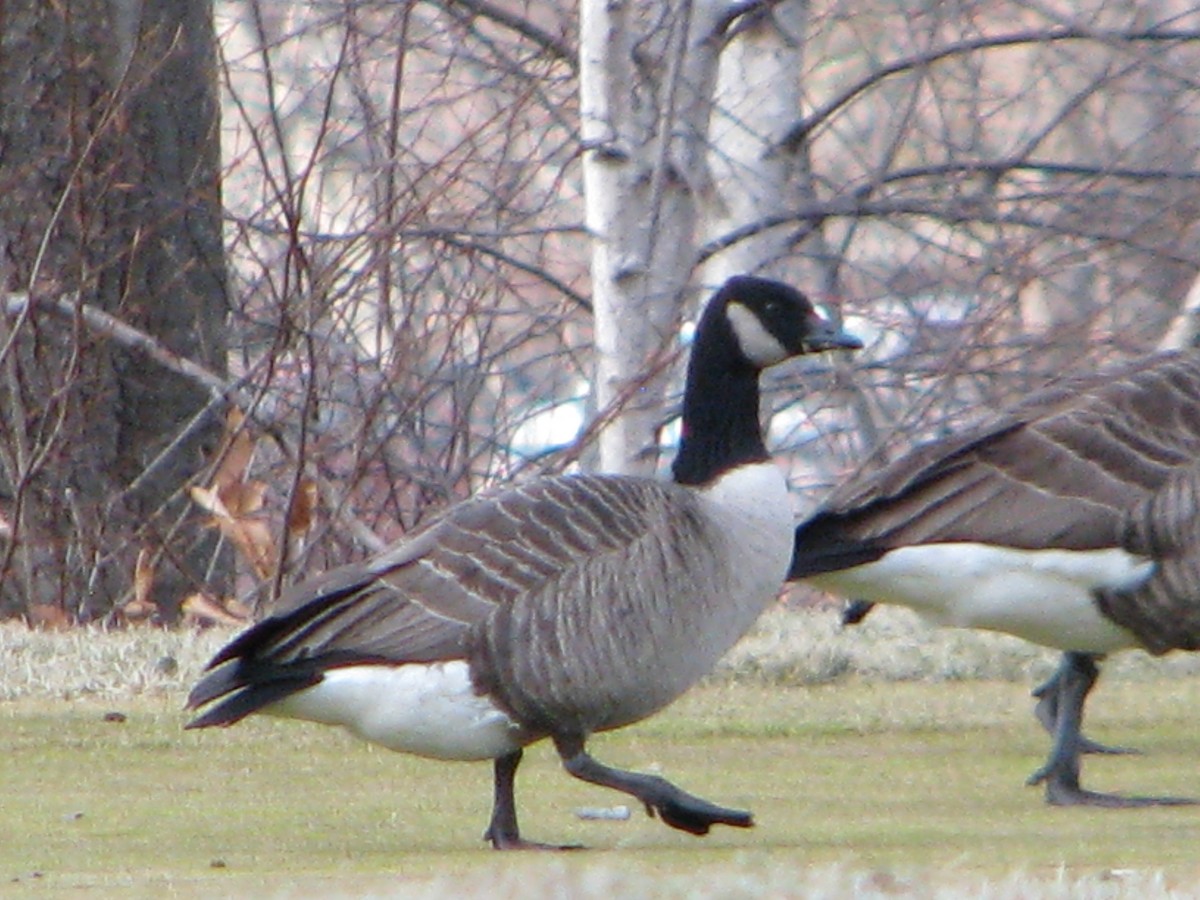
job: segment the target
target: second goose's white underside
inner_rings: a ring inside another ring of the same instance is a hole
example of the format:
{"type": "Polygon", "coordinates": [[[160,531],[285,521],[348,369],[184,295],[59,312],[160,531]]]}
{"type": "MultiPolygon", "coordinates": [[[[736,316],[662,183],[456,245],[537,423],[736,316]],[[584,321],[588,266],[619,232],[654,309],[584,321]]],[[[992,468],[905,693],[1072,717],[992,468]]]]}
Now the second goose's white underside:
{"type": "Polygon", "coordinates": [[[263,709],[264,713],[332,725],[340,725],[362,739],[394,750],[439,759],[476,760],[495,758],[512,752],[522,747],[517,727],[503,711],[473,691],[466,662],[453,661],[428,664],[346,666],[326,671],[321,682],[263,709]]]}
{"type": "Polygon", "coordinates": [[[1056,649],[1100,654],[1139,645],[1132,634],[1104,617],[1097,608],[1092,592],[1098,588],[1127,589],[1137,586],[1154,572],[1153,562],[1118,549],[1084,551],[1011,549],[971,543],[942,543],[898,548],[875,562],[811,578],[813,584],[847,597],[909,606],[933,624],[996,630],[1056,649]]]}

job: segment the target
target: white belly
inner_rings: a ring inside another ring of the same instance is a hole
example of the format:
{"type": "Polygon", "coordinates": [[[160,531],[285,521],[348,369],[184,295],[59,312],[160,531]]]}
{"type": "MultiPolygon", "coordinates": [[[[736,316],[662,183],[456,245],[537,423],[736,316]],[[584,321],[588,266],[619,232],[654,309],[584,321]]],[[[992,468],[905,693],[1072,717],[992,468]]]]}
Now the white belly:
{"type": "Polygon", "coordinates": [[[1137,586],[1154,572],[1153,562],[1118,549],[1086,551],[1044,550],[1032,551],[965,543],[947,543],[906,547],[895,550],[874,562],[809,579],[814,585],[847,597],[908,606],[934,624],[1001,631],[1051,648],[1100,654],[1139,645],[1132,634],[1104,617],[1097,609],[1092,592],[1098,588],[1127,589],[1137,586]]]}
{"type": "Polygon", "coordinates": [[[485,697],[478,696],[472,691],[467,664],[459,661],[424,664],[350,666],[328,670],[320,683],[290,696],[264,709],[263,713],[345,727],[356,736],[389,749],[439,759],[475,760],[488,759],[511,753],[521,747],[520,730],[506,714],[485,697]]]}

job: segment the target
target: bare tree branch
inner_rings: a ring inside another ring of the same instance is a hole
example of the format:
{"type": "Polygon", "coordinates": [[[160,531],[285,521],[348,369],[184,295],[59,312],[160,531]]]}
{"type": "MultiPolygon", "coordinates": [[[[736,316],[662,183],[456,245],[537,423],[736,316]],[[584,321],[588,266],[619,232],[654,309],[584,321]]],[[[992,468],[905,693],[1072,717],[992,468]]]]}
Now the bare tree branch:
{"type": "Polygon", "coordinates": [[[1006,34],[965,39],[924,52],[902,58],[875,68],[865,77],[822,104],[813,112],[787,130],[777,143],[775,152],[792,152],[814,129],[871,88],[897,74],[924,68],[948,59],[985,50],[1032,44],[1045,44],[1083,40],[1101,42],[1111,45],[1142,42],[1186,42],[1200,40],[1200,30],[1185,29],[1115,30],[1063,26],[1050,29],[1033,29],[1006,34]]]}
{"type": "Polygon", "coordinates": [[[575,71],[577,67],[577,55],[574,47],[530,21],[486,0],[440,0],[435,4],[448,9],[463,8],[512,30],[539,46],[556,60],[565,64],[575,71]]]}
{"type": "MultiPolygon", "coordinates": [[[[237,380],[227,380],[198,364],[175,353],[148,334],[100,310],[80,302],[77,295],[36,299],[31,305],[28,293],[18,292],[4,297],[4,314],[10,316],[27,315],[30,310],[44,310],[61,318],[74,319],[77,315],[96,333],[116,342],[127,349],[145,354],[168,370],[194,381],[210,393],[211,402],[195,416],[173,442],[158,455],[160,461],[195,428],[227,402],[233,402],[249,412],[285,451],[288,446],[278,422],[262,418],[251,395],[245,391],[244,384],[253,375],[253,370],[237,380]]],[[[335,504],[341,518],[359,541],[372,551],[381,549],[386,543],[346,508],[335,504]]],[[[319,485],[326,498],[337,493],[328,486],[319,485]]],[[[135,489],[131,484],[126,493],[135,489]]]]}
{"type": "Polygon", "coordinates": [[[861,196],[844,196],[816,202],[790,214],[763,219],[729,232],[699,248],[699,259],[703,261],[737,242],[770,229],[804,223],[804,227],[792,237],[791,244],[799,244],[826,220],[841,218],[858,220],[920,217],[952,225],[973,225],[1012,226],[1054,234],[1104,242],[1121,242],[1132,248],[1155,253],[1175,262],[1194,264],[1192,256],[1175,254],[1139,239],[1136,233],[1116,231],[1100,222],[1070,221],[1037,216],[1024,211],[1000,212],[989,208],[991,203],[974,202],[967,196],[947,201],[906,197],[872,200],[861,196]]]}

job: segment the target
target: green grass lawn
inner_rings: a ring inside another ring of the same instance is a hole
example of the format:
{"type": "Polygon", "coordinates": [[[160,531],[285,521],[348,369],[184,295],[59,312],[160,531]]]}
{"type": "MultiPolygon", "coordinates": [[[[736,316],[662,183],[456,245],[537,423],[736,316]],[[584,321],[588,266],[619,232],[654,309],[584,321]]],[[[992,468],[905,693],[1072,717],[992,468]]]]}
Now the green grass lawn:
{"type": "MultiPolygon", "coordinates": [[[[331,728],[254,719],[232,729],[186,732],[177,692],[102,699],[31,696],[0,703],[0,896],[223,896],[770,897],[913,896],[1077,897],[1200,896],[1200,808],[1093,810],[1049,808],[1023,778],[1043,760],[1048,740],[1033,721],[1027,684],[991,681],[883,682],[852,677],[816,687],[726,682],[700,688],[654,720],[592,741],[594,755],[614,765],[658,772],[714,802],[753,809],[758,826],[748,831],[719,828],[703,839],[668,829],[635,809],[628,821],[581,821],[577,808],[628,804],[625,796],[578,782],[562,772],[550,748],[539,745],[528,754],[517,784],[522,830],[531,839],[585,844],[589,852],[561,854],[496,854],[479,839],[490,809],[490,766],[428,762],[368,747],[331,728]],[[125,722],[104,721],[108,712],[124,713],[125,722]]],[[[1192,677],[1103,681],[1092,699],[1087,731],[1097,739],[1139,746],[1145,756],[1088,759],[1084,784],[1102,790],[1200,795],[1200,736],[1195,725],[1200,679],[1192,677]]]]}

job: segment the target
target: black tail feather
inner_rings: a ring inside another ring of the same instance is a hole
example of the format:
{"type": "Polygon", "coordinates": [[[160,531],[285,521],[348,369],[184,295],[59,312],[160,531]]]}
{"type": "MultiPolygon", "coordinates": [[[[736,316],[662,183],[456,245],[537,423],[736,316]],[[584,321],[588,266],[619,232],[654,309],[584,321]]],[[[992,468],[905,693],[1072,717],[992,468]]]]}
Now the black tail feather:
{"type": "Polygon", "coordinates": [[[246,686],[251,682],[246,678],[242,663],[232,663],[210,671],[192,688],[186,702],[185,709],[196,709],[220,697],[246,686]]]}
{"type": "Polygon", "coordinates": [[[848,530],[841,516],[827,512],[819,512],[810,518],[799,523],[795,528],[793,555],[787,581],[797,581],[826,573],[840,571],[878,560],[888,551],[878,540],[855,537],[848,530]]]}
{"type": "Polygon", "coordinates": [[[322,677],[320,671],[308,666],[274,670],[237,660],[208,674],[192,689],[185,708],[196,709],[221,697],[226,698],[184,726],[189,729],[231,725],[277,701],[319,683],[322,677]]]}
{"type": "Polygon", "coordinates": [[[841,542],[829,541],[809,541],[802,533],[805,526],[801,525],[797,530],[793,556],[787,577],[787,581],[796,581],[826,573],[840,571],[875,561],[882,557],[886,551],[873,543],[852,541],[841,542]]]}

